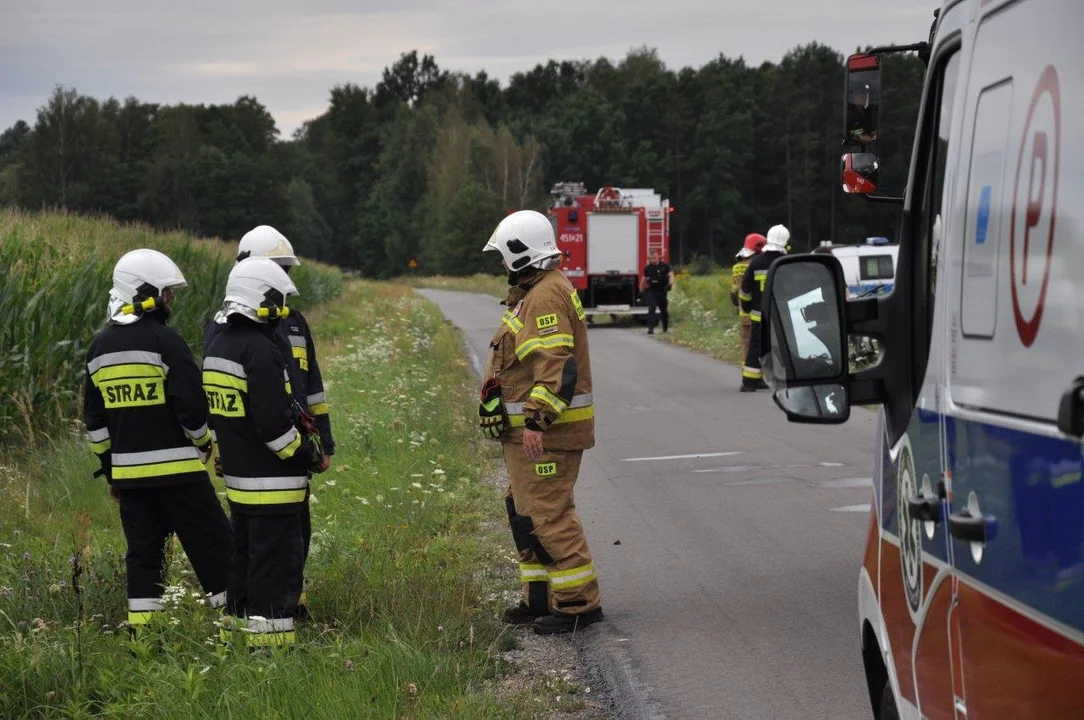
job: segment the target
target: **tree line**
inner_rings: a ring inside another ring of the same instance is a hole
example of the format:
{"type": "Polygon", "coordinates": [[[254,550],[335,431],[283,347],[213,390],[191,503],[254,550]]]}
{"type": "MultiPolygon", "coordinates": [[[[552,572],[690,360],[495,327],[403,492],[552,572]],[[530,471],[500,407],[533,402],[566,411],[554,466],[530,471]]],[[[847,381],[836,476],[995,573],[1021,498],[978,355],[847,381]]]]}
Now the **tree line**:
{"type": "MultiPolygon", "coordinates": [[[[281,228],[304,255],[377,277],[402,275],[414,259],[422,273],[460,274],[496,269],[479,248],[509,208],[546,208],[553,182],[582,180],[592,191],[603,185],[655,188],[672,201],[672,262],[682,264],[697,256],[728,263],[745,235],[784,222],[798,251],[830,239],[839,244],[895,234],[899,209],[842,196],[839,166],[843,128],[844,56],[816,42],[791,50],[780,62],[751,66],[722,54],[699,68],[668,69],[652,48],[636,48],[620,60],[550,61],[514,75],[505,86],[482,71],[472,75],[442,70],[433,56],[404,52],[372,89],[347,82],[331,88],[328,109],[283,140],[269,111],[255,98],[244,95],[231,105],[154,104],[130,98],[100,101],[59,85],[31,124],[21,120],[0,135],[0,205],[108,214],[119,219],[233,240],[261,222],[281,228]]],[[[886,56],[878,148],[883,192],[901,193],[905,182],[924,69],[916,56],[886,56]]]]}

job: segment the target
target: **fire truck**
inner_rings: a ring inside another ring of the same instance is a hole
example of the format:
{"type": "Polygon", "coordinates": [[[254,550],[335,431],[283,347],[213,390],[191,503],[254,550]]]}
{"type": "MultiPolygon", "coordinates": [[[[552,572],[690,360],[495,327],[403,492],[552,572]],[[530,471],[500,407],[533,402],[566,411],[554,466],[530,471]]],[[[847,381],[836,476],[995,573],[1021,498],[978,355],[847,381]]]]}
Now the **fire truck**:
{"type": "Polygon", "coordinates": [[[589,317],[596,315],[643,315],[647,313],[646,301],[639,290],[639,278],[652,252],[657,252],[662,261],[669,262],[670,249],[669,215],[673,210],[668,201],[652,189],[603,187],[592,195],[581,182],[559,182],[549,191],[554,201],[548,212],[553,223],[559,249],[563,252],[562,271],[578,291],[584,309],[589,317]]]}

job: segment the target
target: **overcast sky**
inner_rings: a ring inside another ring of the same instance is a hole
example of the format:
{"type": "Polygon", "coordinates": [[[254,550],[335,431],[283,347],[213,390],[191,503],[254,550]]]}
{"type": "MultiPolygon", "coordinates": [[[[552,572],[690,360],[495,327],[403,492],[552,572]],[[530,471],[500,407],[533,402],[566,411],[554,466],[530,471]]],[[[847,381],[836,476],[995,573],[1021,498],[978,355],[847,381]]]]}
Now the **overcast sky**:
{"type": "Polygon", "coordinates": [[[58,82],[98,99],[134,97],[153,102],[230,103],[243,94],[255,95],[273,114],[284,137],[326,108],[330,87],[343,81],[373,87],[383,68],[411,49],[434,55],[441,69],[475,72],[482,69],[505,83],[510,75],[550,59],[622,58],[631,47],[654,46],[670,68],[698,67],[722,53],[730,57],[743,56],[748,64],[779,60],[791,48],[815,40],[848,54],[860,45],[916,42],[926,38],[939,0],[622,0],[579,3],[507,0],[170,0],[0,0],[0,131],[20,119],[31,121],[58,82]]]}

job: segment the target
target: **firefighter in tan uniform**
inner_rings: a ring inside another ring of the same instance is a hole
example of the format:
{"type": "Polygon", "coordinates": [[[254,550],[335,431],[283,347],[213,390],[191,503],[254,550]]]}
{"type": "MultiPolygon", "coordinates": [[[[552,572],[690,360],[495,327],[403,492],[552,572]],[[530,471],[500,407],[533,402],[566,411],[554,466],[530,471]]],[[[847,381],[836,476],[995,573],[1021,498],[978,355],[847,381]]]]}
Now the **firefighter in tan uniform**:
{"type": "Polygon", "coordinates": [[[483,434],[501,441],[510,481],[506,499],[509,521],[519,554],[523,601],[503,614],[505,621],[516,624],[534,623],[535,633],[550,634],[572,631],[603,619],[597,576],[573,496],[583,451],[594,447],[594,418],[587,327],[578,294],[558,268],[561,257],[549,219],[536,211],[517,211],[502,220],[483,249],[500,252],[512,286],[505,304],[508,308],[490,346],[492,350],[484,376],[479,411],[483,434]]]}
{"type": "Polygon", "coordinates": [[[760,253],[766,241],[765,237],[757,233],[751,233],[746,236],[743,247],[736,255],[734,264],[731,271],[731,284],[729,296],[732,303],[738,310],[739,317],[741,344],[741,357],[743,361],[747,355],[751,332],[752,321],[748,313],[741,305],[741,299],[750,300],[742,295],[741,288],[744,274],[750,262],[750,258],[760,253]]]}

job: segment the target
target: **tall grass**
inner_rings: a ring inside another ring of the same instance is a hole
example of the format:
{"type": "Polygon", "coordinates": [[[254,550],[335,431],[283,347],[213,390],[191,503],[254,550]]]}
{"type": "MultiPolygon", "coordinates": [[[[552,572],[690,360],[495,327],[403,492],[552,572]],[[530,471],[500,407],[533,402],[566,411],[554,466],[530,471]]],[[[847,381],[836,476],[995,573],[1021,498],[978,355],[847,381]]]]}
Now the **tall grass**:
{"type": "MultiPolygon", "coordinates": [[[[203,328],[220,304],[225,282],[236,255],[236,242],[195,240],[181,233],[159,234],[142,225],[122,225],[111,220],[54,213],[26,213],[0,209],[0,445],[34,446],[43,434],[78,416],[83,368],[87,346],[104,323],[113,266],[122,253],[142,246],[157,249],[172,257],[185,275],[189,286],[178,294],[171,322],[199,355],[203,328]]],[[[300,308],[316,306],[340,293],[343,279],[339,270],[306,262],[290,274],[302,293],[296,304],[300,308]]]]}
{"type": "Polygon", "coordinates": [[[397,283],[405,284],[413,287],[470,292],[489,295],[502,299],[507,297],[509,289],[506,276],[498,274],[487,274],[480,273],[469,276],[404,276],[396,279],[397,283]]]}
{"type": "Polygon", "coordinates": [[[715,274],[695,276],[682,273],[677,276],[674,289],[670,294],[670,332],[658,337],[672,343],[705,353],[722,360],[734,363],[740,362],[740,333],[737,310],[729,300],[730,273],[728,268],[715,274]]]}
{"type": "Polygon", "coordinates": [[[62,441],[35,464],[0,467],[0,717],[325,718],[530,718],[546,711],[550,699],[535,685],[525,694],[499,695],[493,681],[505,671],[497,653],[512,643],[495,612],[514,592],[512,547],[504,535],[495,543],[484,528],[504,512],[498,490],[477,480],[492,468],[496,448],[482,442],[467,411],[476,402],[475,382],[461,351],[461,338],[435,307],[403,287],[350,281],[339,300],[312,316],[324,365],[338,449],[331,469],[313,480],[311,554],[306,569],[312,621],[301,627],[298,646],[249,654],[242,646],[217,644],[216,613],[200,602],[190,566],[177,545],[170,545],[169,608],[155,619],[152,633],[132,641],[126,634],[123,560],[124,541],[116,509],[101,482],[89,478],[96,464],[82,443],[62,441]]]}

